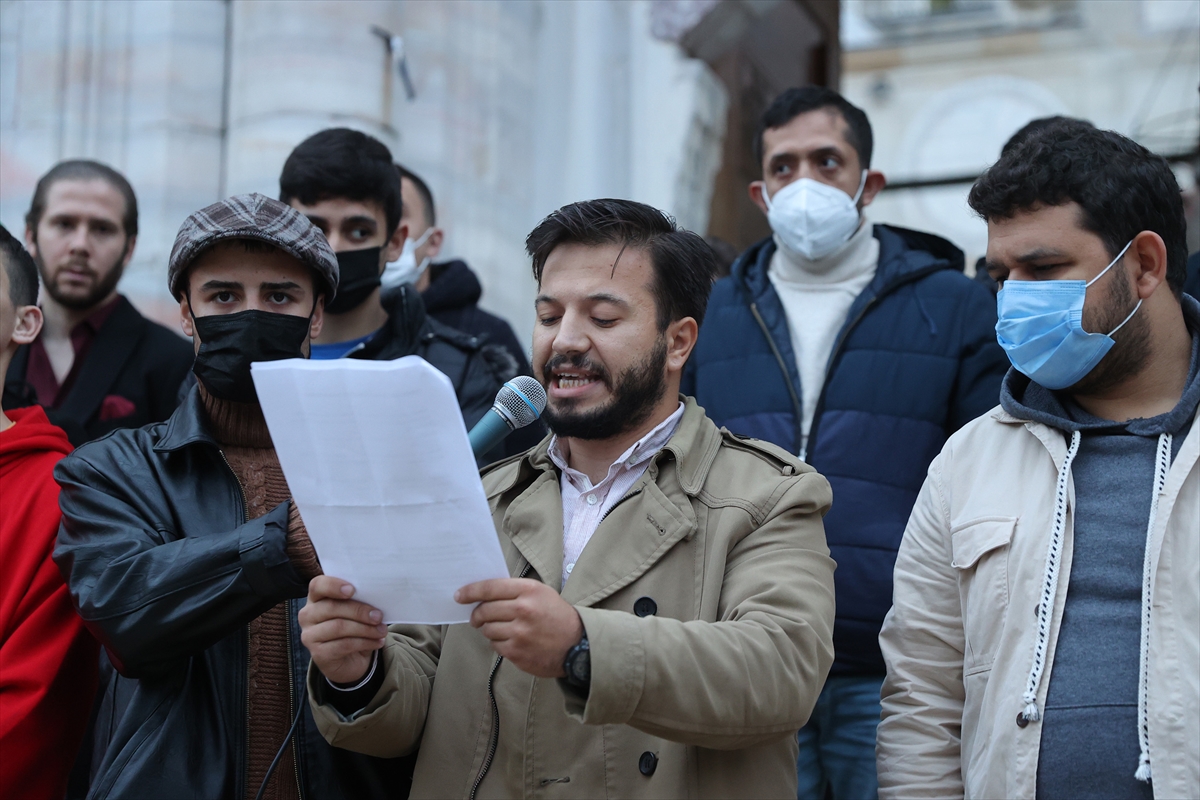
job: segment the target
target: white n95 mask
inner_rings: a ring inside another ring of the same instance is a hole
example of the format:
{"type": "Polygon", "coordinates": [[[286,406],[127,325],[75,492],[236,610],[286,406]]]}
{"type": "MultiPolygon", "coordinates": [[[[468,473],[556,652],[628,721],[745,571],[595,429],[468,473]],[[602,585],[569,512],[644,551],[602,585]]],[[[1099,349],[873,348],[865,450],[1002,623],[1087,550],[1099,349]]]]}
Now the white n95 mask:
{"type": "Polygon", "coordinates": [[[425,271],[431,260],[427,255],[418,265],[415,259],[415,251],[427,241],[434,229],[431,225],[418,240],[406,239],[402,253],[398,259],[387,264],[381,278],[381,285],[384,290],[391,289],[403,283],[415,283],[425,271]]]}
{"type": "Polygon", "coordinates": [[[859,226],[861,215],[856,205],[864,190],[867,171],[863,170],[858,191],[852,198],[839,188],[807,178],[801,178],[779,189],[773,198],[767,196],[764,185],[763,196],[768,209],[768,221],[773,231],[787,248],[811,260],[817,260],[831,254],[847,243],[859,226]]]}

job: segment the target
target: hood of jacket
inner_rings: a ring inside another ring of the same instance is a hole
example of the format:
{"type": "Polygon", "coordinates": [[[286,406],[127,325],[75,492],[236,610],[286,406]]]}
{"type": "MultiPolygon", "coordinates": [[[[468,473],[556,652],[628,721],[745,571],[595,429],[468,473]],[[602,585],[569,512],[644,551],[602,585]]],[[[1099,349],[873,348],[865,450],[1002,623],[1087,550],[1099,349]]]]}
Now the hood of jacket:
{"type": "Polygon", "coordinates": [[[1179,431],[1190,420],[1200,401],[1200,302],[1185,294],[1180,297],[1185,321],[1192,339],[1190,362],[1184,393],[1172,411],[1150,418],[1136,419],[1121,423],[1096,418],[1080,410],[1069,411],[1065,404],[1071,402],[1067,393],[1050,391],[1014,368],[1010,368],[1003,381],[1000,397],[1000,406],[1016,419],[1038,422],[1066,432],[1121,428],[1137,436],[1156,436],[1162,433],[1179,431]]]}
{"type": "Polygon", "coordinates": [[[420,295],[428,312],[432,314],[455,310],[476,305],[482,296],[482,286],[477,276],[464,261],[456,259],[448,262],[430,265],[430,284],[420,295]]]}
{"type": "Polygon", "coordinates": [[[358,358],[374,359],[386,348],[389,352],[388,358],[394,358],[413,353],[419,344],[426,321],[426,309],[420,294],[412,284],[401,284],[380,294],[380,302],[389,317],[384,326],[353,355],[358,358]]]}
{"type": "Polygon", "coordinates": [[[69,454],[73,449],[62,429],[50,423],[44,410],[39,406],[31,406],[23,408],[7,410],[5,413],[14,424],[0,435],[0,471],[6,470],[28,455],[39,453],[54,453],[69,454]]]}
{"type": "MultiPolygon", "coordinates": [[[[882,224],[874,224],[873,234],[880,244],[879,262],[875,275],[864,294],[881,295],[896,285],[922,275],[941,270],[963,271],[965,264],[965,254],[949,241],[933,234],[882,224]]],[[[769,265],[776,248],[773,237],[766,237],[750,247],[736,260],[731,269],[731,274],[741,290],[753,302],[772,290],[768,274],[769,265]]]]}

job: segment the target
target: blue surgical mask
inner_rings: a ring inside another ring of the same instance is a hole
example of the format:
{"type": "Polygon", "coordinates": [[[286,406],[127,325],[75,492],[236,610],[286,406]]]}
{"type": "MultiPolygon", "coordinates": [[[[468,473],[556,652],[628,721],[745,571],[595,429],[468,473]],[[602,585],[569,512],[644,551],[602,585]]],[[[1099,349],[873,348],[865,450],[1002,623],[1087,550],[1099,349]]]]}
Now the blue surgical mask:
{"type": "Polygon", "coordinates": [[[1131,319],[1141,305],[1141,299],[1124,321],[1108,333],[1089,333],[1082,328],[1082,318],[1087,289],[1112,269],[1130,247],[1132,240],[1105,269],[1091,280],[1005,281],[997,297],[998,306],[997,339],[1016,369],[1047,389],[1060,390],[1076,384],[1092,371],[1115,344],[1112,336],[1131,319]]]}

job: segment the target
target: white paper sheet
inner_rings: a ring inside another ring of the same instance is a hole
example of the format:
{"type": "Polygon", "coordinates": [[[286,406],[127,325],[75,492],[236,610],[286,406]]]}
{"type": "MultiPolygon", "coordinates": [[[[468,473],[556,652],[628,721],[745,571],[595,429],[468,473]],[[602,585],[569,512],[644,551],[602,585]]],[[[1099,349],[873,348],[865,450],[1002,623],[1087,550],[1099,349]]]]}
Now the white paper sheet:
{"type": "Polygon", "coordinates": [[[294,359],[252,364],[252,375],[284,475],[326,574],[343,578],[357,587],[355,598],[381,609],[385,622],[441,624],[467,621],[472,607],[454,603],[453,591],[476,580],[509,577],[452,385],[446,376],[415,355],[392,361],[294,359]]]}

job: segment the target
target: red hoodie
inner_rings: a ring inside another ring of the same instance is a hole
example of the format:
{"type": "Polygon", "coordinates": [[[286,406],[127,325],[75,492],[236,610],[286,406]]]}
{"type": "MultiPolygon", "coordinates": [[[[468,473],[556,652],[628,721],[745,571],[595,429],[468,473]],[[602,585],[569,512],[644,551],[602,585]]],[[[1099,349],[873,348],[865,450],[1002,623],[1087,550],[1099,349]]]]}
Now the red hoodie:
{"type": "Polygon", "coordinates": [[[0,434],[0,798],[63,798],[68,774],[86,728],[96,688],[98,647],[74,609],[64,580],[51,558],[60,519],[59,488],[51,475],[55,465],[72,449],[63,430],[51,425],[40,406],[5,411],[14,424],[0,434]]]}

